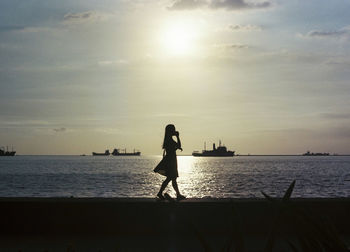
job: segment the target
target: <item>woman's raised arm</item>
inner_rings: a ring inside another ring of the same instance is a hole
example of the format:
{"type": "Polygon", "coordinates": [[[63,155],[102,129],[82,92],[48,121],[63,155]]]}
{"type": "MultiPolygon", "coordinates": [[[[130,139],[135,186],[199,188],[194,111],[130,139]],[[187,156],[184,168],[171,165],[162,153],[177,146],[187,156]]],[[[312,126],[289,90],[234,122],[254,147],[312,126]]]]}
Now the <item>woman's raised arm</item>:
{"type": "Polygon", "coordinates": [[[175,135],[177,139],[177,149],[180,149],[182,152],[183,150],[181,146],[181,141],[179,137],[179,132],[177,131],[176,130],[175,135]]]}

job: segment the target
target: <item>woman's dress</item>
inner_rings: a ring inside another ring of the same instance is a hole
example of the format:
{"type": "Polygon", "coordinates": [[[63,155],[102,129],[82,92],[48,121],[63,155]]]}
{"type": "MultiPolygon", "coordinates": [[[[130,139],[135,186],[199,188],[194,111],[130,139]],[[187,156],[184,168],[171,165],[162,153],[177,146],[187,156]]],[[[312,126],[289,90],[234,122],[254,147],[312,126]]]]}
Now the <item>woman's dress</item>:
{"type": "Polygon", "coordinates": [[[165,147],[165,150],[166,154],[154,170],[154,172],[156,172],[169,178],[174,178],[178,177],[177,161],[176,152],[178,145],[172,138],[171,140],[166,143],[164,147],[165,147]]]}

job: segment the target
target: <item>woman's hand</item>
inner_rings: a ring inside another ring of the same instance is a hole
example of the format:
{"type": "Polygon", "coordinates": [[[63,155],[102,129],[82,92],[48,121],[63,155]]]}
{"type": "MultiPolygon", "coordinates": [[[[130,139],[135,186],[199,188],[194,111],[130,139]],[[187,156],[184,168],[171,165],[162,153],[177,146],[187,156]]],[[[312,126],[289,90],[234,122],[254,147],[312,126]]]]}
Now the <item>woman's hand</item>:
{"type": "Polygon", "coordinates": [[[177,131],[175,131],[174,134],[176,137],[179,137],[179,132],[177,131]]]}

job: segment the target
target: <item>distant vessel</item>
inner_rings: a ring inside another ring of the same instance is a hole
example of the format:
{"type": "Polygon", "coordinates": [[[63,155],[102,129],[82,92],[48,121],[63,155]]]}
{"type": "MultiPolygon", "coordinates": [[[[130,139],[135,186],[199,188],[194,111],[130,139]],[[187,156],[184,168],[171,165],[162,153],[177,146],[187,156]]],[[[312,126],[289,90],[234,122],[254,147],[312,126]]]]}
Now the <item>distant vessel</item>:
{"type": "Polygon", "coordinates": [[[15,156],[16,151],[15,150],[14,152],[12,147],[12,151],[8,151],[8,147],[6,148],[6,152],[4,147],[0,147],[0,156],[15,156]]]}
{"type": "Polygon", "coordinates": [[[305,153],[301,155],[306,156],[328,156],[331,154],[327,153],[315,153],[308,151],[305,153]]]}
{"type": "Polygon", "coordinates": [[[206,150],[206,145],[204,142],[204,149],[201,153],[197,151],[194,151],[192,154],[193,156],[198,157],[227,157],[234,156],[235,151],[228,151],[226,147],[225,146],[221,146],[221,141],[219,141],[219,147],[217,148],[215,147],[215,143],[213,143],[213,150],[206,150]]]}
{"type": "Polygon", "coordinates": [[[131,153],[126,152],[126,149],[124,149],[124,152],[120,152],[119,149],[114,149],[112,153],[113,156],[140,156],[141,154],[141,152],[139,151],[135,151],[135,150],[134,148],[134,152],[129,152],[131,153]]]}
{"type": "Polygon", "coordinates": [[[92,152],[92,155],[95,156],[109,156],[110,154],[109,150],[107,149],[104,153],[100,153],[92,152]]]}

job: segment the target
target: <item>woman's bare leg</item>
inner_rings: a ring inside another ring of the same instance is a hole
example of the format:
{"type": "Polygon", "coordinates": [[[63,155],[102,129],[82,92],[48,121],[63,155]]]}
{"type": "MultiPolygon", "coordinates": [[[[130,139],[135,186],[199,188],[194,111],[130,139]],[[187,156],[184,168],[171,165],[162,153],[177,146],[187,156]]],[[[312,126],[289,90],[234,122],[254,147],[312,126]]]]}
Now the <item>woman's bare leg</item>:
{"type": "Polygon", "coordinates": [[[158,195],[162,195],[163,192],[166,187],[170,181],[171,179],[167,177],[162,184],[160,189],[157,195],[160,196],[158,195]]]}
{"type": "Polygon", "coordinates": [[[185,196],[181,195],[180,190],[179,192],[177,181],[175,177],[173,180],[172,178],[172,185],[175,191],[176,191],[178,201],[179,200],[181,200],[186,198],[185,196]]]}
{"type": "Polygon", "coordinates": [[[178,196],[181,195],[179,191],[178,186],[176,179],[175,177],[173,180],[172,178],[172,185],[174,189],[176,192],[176,193],[178,196]]]}

